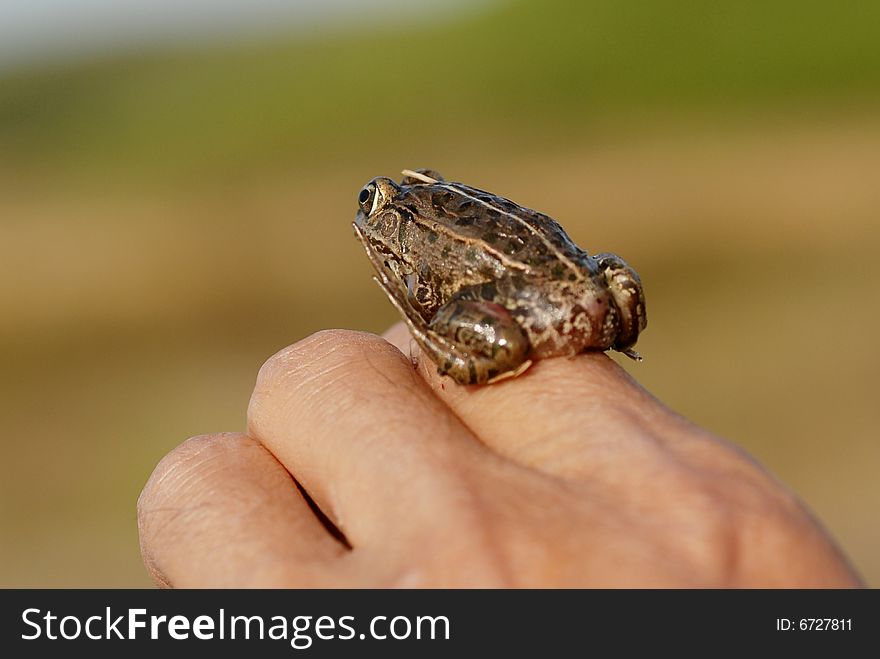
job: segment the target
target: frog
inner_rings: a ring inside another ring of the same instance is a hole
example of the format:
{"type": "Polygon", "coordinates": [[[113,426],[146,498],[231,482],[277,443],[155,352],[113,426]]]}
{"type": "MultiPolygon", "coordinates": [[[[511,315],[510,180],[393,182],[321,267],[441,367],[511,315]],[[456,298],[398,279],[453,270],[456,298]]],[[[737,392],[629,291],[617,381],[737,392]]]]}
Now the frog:
{"type": "Polygon", "coordinates": [[[621,257],[609,251],[592,255],[575,244],[555,219],[500,196],[462,183],[446,181],[436,170],[426,169],[403,170],[400,182],[381,176],[372,179],[358,192],[354,231],[376,273],[374,278],[401,316],[415,342],[443,376],[448,376],[461,385],[488,385],[522,375],[536,360],[557,357],[572,357],[588,351],[616,350],[637,361],[642,359],[633,347],[647,324],[645,296],[640,277],[621,257]]]}

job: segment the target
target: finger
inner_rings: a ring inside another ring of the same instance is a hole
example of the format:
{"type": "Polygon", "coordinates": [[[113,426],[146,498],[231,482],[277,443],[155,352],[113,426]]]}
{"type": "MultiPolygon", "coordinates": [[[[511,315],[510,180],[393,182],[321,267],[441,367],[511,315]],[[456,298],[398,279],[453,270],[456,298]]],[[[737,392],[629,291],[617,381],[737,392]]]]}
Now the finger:
{"type": "Polygon", "coordinates": [[[314,514],[286,470],[258,442],[245,435],[232,433],[191,438],[163,459],[152,474],[138,501],[139,527],[142,554],[147,568],[158,585],[179,587],[321,587],[353,584],[357,582],[347,548],[333,538],[314,514]]]}
{"type": "Polygon", "coordinates": [[[489,385],[461,386],[438,374],[436,368],[421,352],[402,324],[396,324],[383,336],[417,363],[417,370],[430,387],[483,442],[498,453],[519,463],[560,476],[582,476],[607,467],[611,459],[617,463],[654,452],[669,438],[682,436],[681,429],[687,425],[690,437],[697,430],[660,403],[639,385],[619,366],[602,352],[585,353],[576,357],[539,360],[521,376],[489,385]]]}
{"type": "Polygon", "coordinates": [[[278,353],[262,367],[249,407],[249,432],[271,450],[304,487],[355,548],[371,542],[389,547],[388,538],[432,533],[436,519],[461,513],[452,500],[477,486],[477,474],[487,460],[495,460],[414,372],[411,364],[397,349],[375,335],[337,330],[318,333],[278,353]]]}

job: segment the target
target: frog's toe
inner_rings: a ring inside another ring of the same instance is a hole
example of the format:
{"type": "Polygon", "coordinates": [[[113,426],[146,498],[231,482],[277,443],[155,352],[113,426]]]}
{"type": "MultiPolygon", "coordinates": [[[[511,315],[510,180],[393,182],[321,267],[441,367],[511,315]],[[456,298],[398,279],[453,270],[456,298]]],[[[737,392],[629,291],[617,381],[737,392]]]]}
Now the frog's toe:
{"type": "Polygon", "coordinates": [[[504,380],[518,377],[531,367],[533,360],[527,360],[514,370],[508,371],[494,376],[487,380],[487,384],[493,384],[504,380]]]}
{"type": "Polygon", "coordinates": [[[645,359],[638,352],[631,348],[628,348],[619,352],[637,362],[641,362],[645,359]]]}

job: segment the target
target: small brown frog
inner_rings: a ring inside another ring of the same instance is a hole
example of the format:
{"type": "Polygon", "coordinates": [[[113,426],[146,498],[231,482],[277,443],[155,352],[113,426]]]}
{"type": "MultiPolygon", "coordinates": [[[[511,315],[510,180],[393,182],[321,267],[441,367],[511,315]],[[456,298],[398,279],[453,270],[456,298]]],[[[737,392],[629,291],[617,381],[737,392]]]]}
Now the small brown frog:
{"type": "Polygon", "coordinates": [[[403,317],[417,343],[443,373],[461,384],[490,383],[525,372],[534,359],[574,355],[590,349],[614,349],[640,361],[640,356],[632,349],[646,325],[645,297],[638,274],[616,254],[606,253],[591,256],[574,244],[559,224],[550,217],[493,194],[459,183],[447,182],[433,170],[404,170],[401,183],[377,176],[360,191],[354,229],[376,271],[376,280],[403,317]]]}

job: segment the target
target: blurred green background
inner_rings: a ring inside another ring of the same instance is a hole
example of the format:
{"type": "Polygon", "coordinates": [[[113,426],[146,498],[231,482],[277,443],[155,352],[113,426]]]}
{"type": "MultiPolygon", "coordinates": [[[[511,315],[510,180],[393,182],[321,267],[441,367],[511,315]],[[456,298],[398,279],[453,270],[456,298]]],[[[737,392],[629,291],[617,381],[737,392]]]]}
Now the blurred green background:
{"type": "Polygon", "coordinates": [[[318,329],[338,326],[380,332],[397,318],[377,287],[351,228],[357,192],[367,179],[417,167],[434,167],[447,177],[499,193],[556,217],[589,251],[617,251],[638,268],[647,289],[650,325],[639,345],[646,362],[624,365],[660,398],[688,417],[746,448],[809,504],[871,585],[880,584],[878,346],[874,332],[880,317],[880,2],[771,0],[731,2],[499,1],[422,12],[375,0],[302,30],[295,11],[268,30],[105,50],[78,57],[65,53],[0,69],[0,418],[4,427],[0,498],[0,586],[147,586],[137,547],[135,500],[155,463],[191,434],[240,429],[257,368],[270,354],[318,329]]]}

